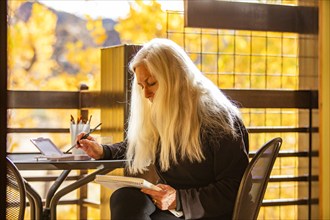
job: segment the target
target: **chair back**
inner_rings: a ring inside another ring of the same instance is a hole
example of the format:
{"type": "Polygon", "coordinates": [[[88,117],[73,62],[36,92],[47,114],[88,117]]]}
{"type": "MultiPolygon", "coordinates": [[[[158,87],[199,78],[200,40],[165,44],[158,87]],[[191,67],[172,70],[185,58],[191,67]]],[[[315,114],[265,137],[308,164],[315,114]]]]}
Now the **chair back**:
{"type": "Polygon", "coordinates": [[[265,193],[272,169],[279,152],[280,148],[282,144],[282,139],[278,137],[271,140],[262,146],[257,152],[250,162],[242,178],[237,196],[233,213],[233,220],[253,220],[257,219],[261,204],[265,193]]]}
{"type": "Polygon", "coordinates": [[[7,176],[6,197],[6,219],[14,219],[23,220],[24,218],[26,203],[26,194],[24,181],[17,168],[13,163],[8,157],[6,157],[7,171],[7,176]]]}

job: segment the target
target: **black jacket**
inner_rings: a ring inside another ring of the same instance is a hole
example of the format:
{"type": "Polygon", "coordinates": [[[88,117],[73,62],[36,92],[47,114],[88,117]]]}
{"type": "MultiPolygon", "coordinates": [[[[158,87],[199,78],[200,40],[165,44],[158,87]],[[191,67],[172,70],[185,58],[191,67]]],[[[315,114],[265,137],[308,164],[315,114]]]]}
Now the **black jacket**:
{"type": "MultiPolygon", "coordinates": [[[[160,177],[160,182],[170,185],[177,190],[177,209],[183,211],[185,219],[231,219],[236,197],[241,179],[249,161],[248,158],[249,144],[247,131],[239,119],[236,124],[237,130],[241,137],[235,138],[221,137],[206,131],[201,135],[201,139],[205,160],[199,163],[187,160],[179,161],[178,164],[172,164],[169,170],[162,172],[156,160],[155,167],[157,172],[160,177]]],[[[103,146],[105,150],[105,155],[104,159],[124,159],[126,150],[126,141],[108,146],[103,146]]]]}

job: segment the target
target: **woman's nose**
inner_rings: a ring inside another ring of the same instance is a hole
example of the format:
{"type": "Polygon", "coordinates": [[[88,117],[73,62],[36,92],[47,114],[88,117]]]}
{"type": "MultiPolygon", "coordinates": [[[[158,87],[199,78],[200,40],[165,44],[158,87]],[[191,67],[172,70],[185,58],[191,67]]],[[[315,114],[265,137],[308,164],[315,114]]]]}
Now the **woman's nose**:
{"type": "Polygon", "coordinates": [[[144,91],[145,98],[147,98],[147,99],[151,97],[152,96],[152,92],[147,88],[145,88],[144,91]]]}

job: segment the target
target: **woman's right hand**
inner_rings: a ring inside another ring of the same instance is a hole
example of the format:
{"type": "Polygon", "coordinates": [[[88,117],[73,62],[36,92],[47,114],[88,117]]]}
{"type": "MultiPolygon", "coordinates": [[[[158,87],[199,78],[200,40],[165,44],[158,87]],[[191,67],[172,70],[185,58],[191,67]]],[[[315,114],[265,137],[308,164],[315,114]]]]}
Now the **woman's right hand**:
{"type": "Polygon", "coordinates": [[[95,159],[102,159],[103,155],[103,147],[98,143],[96,141],[92,136],[88,136],[87,139],[81,139],[86,133],[83,132],[78,135],[77,136],[77,148],[79,148],[83,150],[91,157],[95,159]]]}

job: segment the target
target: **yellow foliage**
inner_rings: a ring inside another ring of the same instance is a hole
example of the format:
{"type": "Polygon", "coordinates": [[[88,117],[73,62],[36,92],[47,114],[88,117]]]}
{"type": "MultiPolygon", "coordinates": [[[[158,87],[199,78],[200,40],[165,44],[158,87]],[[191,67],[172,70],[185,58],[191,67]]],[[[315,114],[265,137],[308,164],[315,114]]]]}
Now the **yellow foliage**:
{"type": "Polygon", "coordinates": [[[100,75],[100,48],[84,48],[81,41],[78,41],[74,43],[71,42],[66,44],[67,51],[66,56],[67,60],[79,70],[78,74],[75,77],[76,88],[81,83],[85,83],[93,90],[99,89],[100,85],[99,81],[100,75]]]}
{"type": "Polygon", "coordinates": [[[56,19],[57,19],[55,14],[40,4],[33,4],[30,18],[27,22],[17,21],[13,20],[14,24],[10,25],[8,29],[9,36],[8,49],[9,83],[8,85],[9,89],[38,89],[39,85],[46,83],[48,77],[52,75],[52,70],[56,67],[56,63],[51,57],[53,53],[53,46],[56,40],[55,35],[56,19]]]}
{"type": "MultiPolygon", "coordinates": [[[[54,53],[54,45],[56,41],[55,31],[57,19],[56,15],[41,4],[34,3],[32,8],[31,15],[27,22],[17,20],[13,17],[8,32],[9,36],[8,41],[8,45],[9,89],[47,90],[76,90],[80,83],[84,82],[88,84],[91,89],[99,89],[100,55],[99,48],[85,48],[81,41],[66,44],[67,51],[66,58],[78,71],[77,75],[71,75],[61,70],[56,62],[52,57],[54,53]],[[58,75],[53,75],[56,68],[58,75]]],[[[101,45],[107,38],[106,32],[103,27],[101,18],[94,20],[87,16],[87,28],[91,33],[91,35],[97,45],[101,45]]],[[[14,11],[20,4],[13,4],[12,11],[14,11]]],[[[26,1],[20,1],[22,4],[26,1]]]]}
{"type": "Polygon", "coordinates": [[[166,37],[166,13],[161,9],[161,5],[155,0],[147,1],[137,0],[130,3],[130,10],[126,18],[118,18],[118,22],[115,27],[115,30],[119,32],[122,43],[128,43],[141,44],[147,42],[153,38],[158,37],[162,38],[166,37]]]}
{"type": "Polygon", "coordinates": [[[102,19],[101,18],[94,20],[90,17],[91,16],[86,15],[87,22],[86,26],[87,30],[89,30],[91,35],[93,38],[94,42],[98,45],[102,45],[107,38],[107,35],[105,30],[103,27],[102,19]]]}

